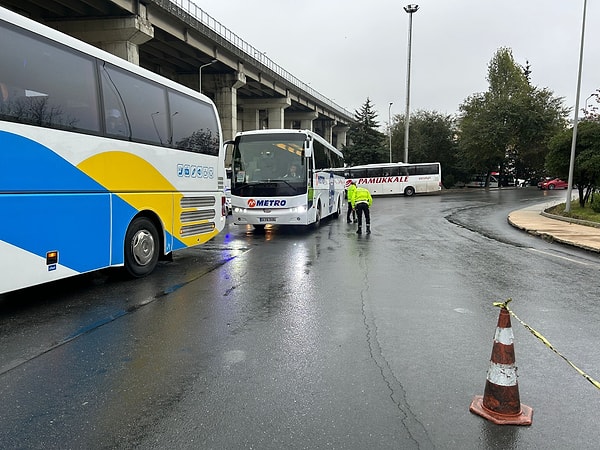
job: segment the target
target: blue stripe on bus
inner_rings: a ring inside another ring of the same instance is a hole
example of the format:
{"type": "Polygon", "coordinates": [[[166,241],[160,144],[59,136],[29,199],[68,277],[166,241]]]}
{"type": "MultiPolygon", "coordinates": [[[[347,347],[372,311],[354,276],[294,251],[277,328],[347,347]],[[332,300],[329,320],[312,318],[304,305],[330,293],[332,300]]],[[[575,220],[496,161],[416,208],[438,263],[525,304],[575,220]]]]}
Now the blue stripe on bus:
{"type": "Polygon", "coordinates": [[[109,194],[68,194],[54,195],[32,194],[2,195],[2,209],[10,212],[10,221],[0,221],[0,239],[45,259],[47,251],[59,250],[59,264],[81,273],[109,265],[109,248],[110,228],[108,211],[109,205],[109,194]]]}
{"type": "MultiPolygon", "coordinates": [[[[123,242],[128,225],[137,212],[135,208],[116,195],[112,195],[99,183],[46,147],[29,139],[5,132],[0,132],[0,166],[4,170],[0,180],[0,211],[4,212],[0,223],[0,240],[45,259],[47,251],[59,250],[59,264],[81,273],[123,263],[123,242]],[[112,200],[112,221],[113,225],[112,248],[110,243],[111,217],[111,196],[112,200]],[[55,191],[50,194],[39,193],[50,191],[55,191]],[[79,190],[86,193],[71,193],[79,190]]],[[[167,233],[168,242],[174,241],[173,248],[184,248],[184,244],[167,233]]]]}
{"type": "Polygon", "coordinates": [[[105,188],[67,161],[48,148],[32,140],[7,132],[0,132],[0,166],[3,172],[0,181],[0,192],[11,192],[86,191],[95,191],[106,192],[105,188]]]}

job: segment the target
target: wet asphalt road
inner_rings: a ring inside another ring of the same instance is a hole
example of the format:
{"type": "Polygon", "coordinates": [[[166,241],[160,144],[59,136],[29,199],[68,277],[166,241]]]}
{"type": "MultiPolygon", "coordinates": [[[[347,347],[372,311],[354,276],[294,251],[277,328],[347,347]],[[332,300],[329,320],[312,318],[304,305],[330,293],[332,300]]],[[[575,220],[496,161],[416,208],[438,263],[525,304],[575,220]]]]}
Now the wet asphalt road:
{"type": "Polygon", "coordinates": [[[280,449],[284,448],[387,449],[470,448],[527,449],[597,448],[600,437],[597,420],[600,392],[513,319],[521,401],[535,410],[531,427],[496,426],[469,412],[470,400],[483,392],[499,310],[491,303],[513,297],[512,311],[545,336],[555,348],[593,378],[600,378],[598,301],[600,264],[598,255],[547,242],[511,227],[505,220],[510,211],[565,194],[527,189],[460,191],[425,197],[376,199],[372,211],[373,235],[357,236],[345,220],[325,221],[318,230],[274,229],[259,233],[234,225],[204,247],[183,251],[145,280],[124,280],[111,270],[0,297],[0,448],[149,448],[280,449]]]}

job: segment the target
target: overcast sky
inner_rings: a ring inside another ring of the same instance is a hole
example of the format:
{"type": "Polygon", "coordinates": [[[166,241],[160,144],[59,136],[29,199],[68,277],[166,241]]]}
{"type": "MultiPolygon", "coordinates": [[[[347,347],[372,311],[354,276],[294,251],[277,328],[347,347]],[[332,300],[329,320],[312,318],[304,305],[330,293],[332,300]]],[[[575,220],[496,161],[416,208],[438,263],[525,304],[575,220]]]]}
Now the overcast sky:
{"type": "MultiPolygon", "coordinates": [[[[406,106],[406,78],[409,16],[402,7],[410,3],[393,0],[255,0],[194,0],[199,7],[246,42],[256,48],[277,64],[328,98],[352,112],[360,108],[368,97],[377,111],[380,125],[387,124],[390,101],[392,114],[404,114],[406,106]]],[[[533,86],[549,88],[558,97],[564,97],[566,106],[573,108],[575,104],[584,0],[413,0],[420,8],[413,16],[410,108],[413,112],[419,109],[447,114],[457,114],[460,105],[472,94],[487,91],[488,85],[486,79],[489,62],[500,47],[510,48],[517,63],[524,65],[529,61],[533,86]]],[[[588,2],[587,10],[580,104],[583,109],[587,97],[600,87],[600,2],[588,2]]]]}

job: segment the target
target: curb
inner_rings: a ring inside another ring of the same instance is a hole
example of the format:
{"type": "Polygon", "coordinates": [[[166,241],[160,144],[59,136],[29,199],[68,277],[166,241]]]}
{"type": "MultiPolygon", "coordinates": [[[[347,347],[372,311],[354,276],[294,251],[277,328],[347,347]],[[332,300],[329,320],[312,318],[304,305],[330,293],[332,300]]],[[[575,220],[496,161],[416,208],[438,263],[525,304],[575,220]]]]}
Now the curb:
{"type": "MultiPolygon", "coordinates": [[[[587,245],[581,242],[577,242],[569,239],[565,239],[558,236],[554,233],[541,231],[519,224],[511,219],[509,214],[506,221],[512,226],[529,234],[540,238],[548,242],[555,242],[561,244],[566,245],[595,253],[600,253],[600,248],[597,246],[593,246],[587,245]]],[[[584,224],[572,222],[572,221],[577,219],[571,219],[547,213],[543,211],[539,214],[551,220],[560,220],[567,223],[573,223],[576,225],[587,226],[584,224]]],[[[594,228],[600,228],[598,225],[592,222],[594,228]]],[[[579,221],[584,222],[590,223],[589,221],[579,221]]]]}
{"type": "Polygon", "coordinates": [[[552,219],[559,220],[570,223],[573,223],[581,225],[588,226],[596,228],[600,228],[600,223],[583,220],[556,215],[547,212],[544,209],[540,214],[545,217],[552,219]]]}

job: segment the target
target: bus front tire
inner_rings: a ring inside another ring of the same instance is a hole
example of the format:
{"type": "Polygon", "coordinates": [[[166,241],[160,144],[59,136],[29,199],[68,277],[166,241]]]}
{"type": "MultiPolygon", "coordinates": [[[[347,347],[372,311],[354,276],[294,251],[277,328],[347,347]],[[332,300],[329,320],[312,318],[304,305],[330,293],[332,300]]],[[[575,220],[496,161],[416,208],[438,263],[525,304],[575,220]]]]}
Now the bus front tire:
{"type": "Polygon", "coordinates": [[[320,225],[322,215],[321,210],[321,206],[320,201],[317,206],[316,213],[315,221],[313,224],[313,228],[317,229],[320,225]]]}
{"type": "Polygon", "coordinates": [[[341,199],[338,199],[336,210],[333,216],[334,219],[338,219],[341,214],[341,199]]]}
{"type": "Polygon", "coordinates": [[[159,256],[159,242],[158,233],[156,228],[152,221],[144,217],[136,218],[130,225],[125,236],[125,246],[124,251],[125,259],[124,264],[127,271],[133,278],[141,278],[151,273],[155,268],[157,264],[159,256]]]}
{"type": "Polygon", "coordinates": [[[404,195],[408,197],[412,197],[415,193],[415,191],[414,187],[410,186],[407,186],[404,191],[404,195]]]}

